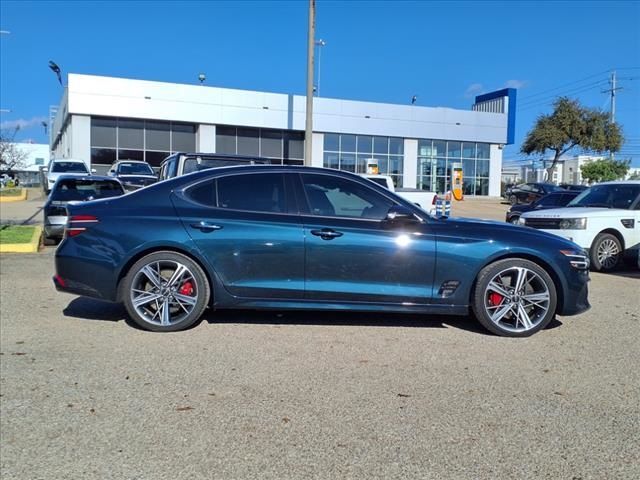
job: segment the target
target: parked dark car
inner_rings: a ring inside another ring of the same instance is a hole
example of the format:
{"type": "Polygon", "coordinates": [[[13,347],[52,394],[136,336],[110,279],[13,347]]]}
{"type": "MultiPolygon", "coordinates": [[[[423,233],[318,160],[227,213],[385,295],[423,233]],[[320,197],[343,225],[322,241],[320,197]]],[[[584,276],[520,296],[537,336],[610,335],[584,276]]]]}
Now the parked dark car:
{"type": "Polygon", "coordinates": [[[578,191],[559,191],[553,192],[529,204],[514,205],[506,212],[506,221],[513,224],[517,224],[521,214],[527,212],[534,210],[540,210],[564,207],[572,200],[581,193],[578,191]]]}
{"type": "Polygon", "coordinates": [[[312,167],[255,165],[211,169],[164,181],[118,198],[68,205],[69,228],[55,255],[56,273],[53,279],[57,290],[123,303],[133,321],[145,329],[156,331],[179,331],[196,323],[206,308],[336,310],[466,315],[471,307],[481,324],[499,336],[528,336],[545,327],[555,315],[573,315],[590,308],[587,297],[588,261],[583,251],[573,243],[554,235],[499,222],[435,217],[368,179],[346,172],[312,167]]]}
{"type": "Polygon", "coordinates": [[[158,181],[158,177],[151,166],[147,163],[142,161],[128,160],[122,160],[113,164],[107,174],[120,180],[126,190],[131,191],[150,185],[158,181]]]}
{"type": "Polygon", "coordinates": [[[112,178],[92,175],[83,177],[75,176],[62,176],[57,179],[43,208],[44,220],[44,240],[46,244],[51,244],[62,238],[67,220],[67,206],[70,201],[80,202],[123,195],[125,192],[123,187],[119,181],[112,178]]]}
{"type": "Polygon", "coordinates": [[[554,184],[546,183],[525,183],[513,187],[507,191],[506,196],[511,205],[515,205],[525,203],[531,203],[555,191],[564,190],[554,184]]]}
{"type": "Polygon", "coordinates": [[[560,185],[559,183],[559,187],[566,190],[581,192],[589,188],[589,186],[576,184],[561,183],[560,185]]]}
{"type": "Polygon", "coordinates": [[[271,160],[264,157],[209,153],[196,153],[176,152],[168,157],[161,163],[160,170],[159,179],[163,180],[190,173],[211,168],[240,165],[271,164],[271,160]]]}

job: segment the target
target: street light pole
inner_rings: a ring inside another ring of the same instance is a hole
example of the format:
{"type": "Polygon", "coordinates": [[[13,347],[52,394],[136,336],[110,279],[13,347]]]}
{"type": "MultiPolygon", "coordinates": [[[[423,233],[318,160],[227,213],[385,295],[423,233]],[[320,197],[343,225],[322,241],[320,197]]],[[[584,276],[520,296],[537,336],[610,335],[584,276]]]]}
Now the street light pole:
{"type": "Polygon", "coordinates": [[[312,143],[313,127],[312,123],[313,113],[313,87],[314,65],[315,10],[315,0],[309,0],[308,27],[308,47],[307,70],[306,105],[305,140],[305,149],[304,166],[311,166],[312,162],[312,143]]]}
{"type": "Polygon", "coordinates": [[[317,89],[316,93],[319,98],[320,96],[320,91],[321,69],[321,55],[322,49],[326,44],[326,42],[322,39],[319,40],[314,43],[319,47],[318,52],[318,74],[317,89]]]}

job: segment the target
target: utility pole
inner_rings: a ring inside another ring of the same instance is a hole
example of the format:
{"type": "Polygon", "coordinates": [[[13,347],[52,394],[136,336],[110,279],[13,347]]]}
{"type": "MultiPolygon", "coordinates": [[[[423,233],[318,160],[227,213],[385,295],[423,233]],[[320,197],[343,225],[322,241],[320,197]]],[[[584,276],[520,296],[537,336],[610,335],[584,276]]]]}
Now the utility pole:
{"type": "Polygon", "coordinates": [[[315,36],[315,0],[309,0],[308,29],[308,47],[307,70],[306,105],[305,140],[305,149],[304,166],[311,166],[312,162],[312,141],[313,127],[312,123],[313,109],[314,58],[315,36]]]}
{"type": "MultiPolygon", "coordinates": [[[[612,71],[611,76],[610,82],[611,88],[606,90],[603,90],[602,93],[610,93],[610,100],[611,104],[610,109],[610,118],[611,124],[615,122],[616,93],[617,90],[622,90],[622,87],[616,87],[616,71],[612,71]]],[[[613,152],[610,152],[610,159],[613,160],[614,156],[613,152]]]]}

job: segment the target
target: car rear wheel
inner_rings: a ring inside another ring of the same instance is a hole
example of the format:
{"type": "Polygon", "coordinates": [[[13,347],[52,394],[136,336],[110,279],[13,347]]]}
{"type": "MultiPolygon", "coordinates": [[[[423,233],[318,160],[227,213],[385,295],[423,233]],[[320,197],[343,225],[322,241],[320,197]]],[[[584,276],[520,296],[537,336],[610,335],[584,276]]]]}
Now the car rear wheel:
{"type": "Polygon", "coordinates": [[[596,237],[590,249],[590,259],[593,270],[607,272],[614,270],[619,264],[622,252],[622,246],[619,240],[613,234],[603,233],[596,237]]]}
{"type": "Polygon", "coordinates": [[[209,302],[210,288],[205,274],[197,263],[184,255],[174,252],[163,251],[153,253],[142,258],[131,267],[123,282],[123,296],[125,306],[132,320],[143,329],[162,332],[184,330],[198,321],[209,302]]]}
{"type": "Polygon", "coordinates": [[[557,303],[557,292],[553,281],[547,272],[534,262],[523,259],[504,259],[489,265],[481,271],[477,278],[472,307],[478,321],[488,330],[498,335],[512,337],[524,337],[529,336],[546,327],[554,317],[557,303]]]}

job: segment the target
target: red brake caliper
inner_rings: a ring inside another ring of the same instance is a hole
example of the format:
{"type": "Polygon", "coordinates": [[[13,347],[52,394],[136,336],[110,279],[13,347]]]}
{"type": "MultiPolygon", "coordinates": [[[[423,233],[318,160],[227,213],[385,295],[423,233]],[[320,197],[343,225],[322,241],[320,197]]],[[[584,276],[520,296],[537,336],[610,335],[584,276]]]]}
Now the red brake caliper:
{"type": "Polygon", "coordinates": [[[503,296],[498,293],[494,292],[490,293],[488,298],[490,306],[496,306],[500,305],[504,298],[503,296]]]}
{"type": "Polygon", "coordinates": [[[192,296],[194,291],[192,283],[190,281],[186,281],[181,287],[180,286],[179,293],[183,295],[192,296]]]}

